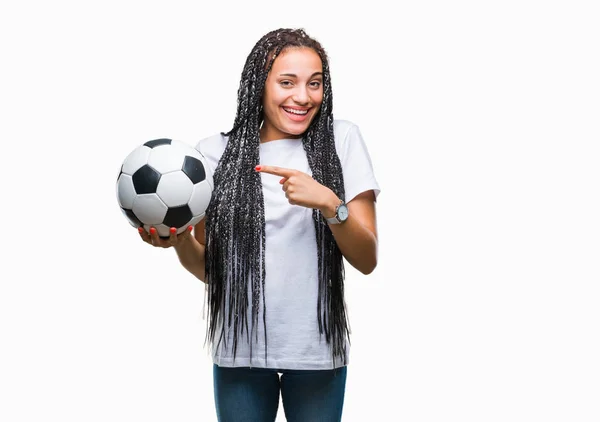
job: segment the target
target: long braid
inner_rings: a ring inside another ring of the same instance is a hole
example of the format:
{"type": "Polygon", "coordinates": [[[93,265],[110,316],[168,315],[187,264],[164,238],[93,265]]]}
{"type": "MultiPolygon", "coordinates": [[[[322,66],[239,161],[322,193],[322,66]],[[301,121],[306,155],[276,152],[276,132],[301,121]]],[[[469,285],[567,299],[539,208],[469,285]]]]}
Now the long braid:
{"type": "MultiPolygon", "coordinates": [[[[263,119],[262,98],[265,82],[275,59],[286,47],[310,47],[318,53],[322,61],[324,78],[323,82],[324,92],[322,105],[302,140],[313,178],[344,200],[344,186],[341,164],[335,148],[333,129],[333,107],[331,83],[327,56],[321,45],[300,29],[278,29],[263,36],[256,44],[246,60],[238,91],[238,106],[232,129],[224,135],[229,137],[226,147],[214,173],[214,185],[213,196],[206,214],[206,271],[209,310],[207,338],[214,343],[219,320],[224,323],[216,346],[223,341],[226,348],[225,327],[233,330],[233,355],[235,360],[239,336],[245,334],[250,346],[250,358],[254,335],[258,338],[257,326],[260,305],[262,299],[263,321],[265,340],[265,361],[267,357],[266,302],[265,293],[265,227],[264,200],[260,175],[253,167],[259,162],[260,128],[263,119]],[[247,308],[251,298],[252,332],[248,331],[247,308]],[[249,282],[253,296],[248,298],[249,282]],[[230,312],[225,315],[226,303],[230,312]]],[[[338,355],[346,365],[346,341],[349,337],[349,328],[344,298],[344,271],[342,255],[329,228],[318,210],[313,210],[318,256],[319,285],[317,306],[319,331],[331,345],[333,361],[338,355]]]]}

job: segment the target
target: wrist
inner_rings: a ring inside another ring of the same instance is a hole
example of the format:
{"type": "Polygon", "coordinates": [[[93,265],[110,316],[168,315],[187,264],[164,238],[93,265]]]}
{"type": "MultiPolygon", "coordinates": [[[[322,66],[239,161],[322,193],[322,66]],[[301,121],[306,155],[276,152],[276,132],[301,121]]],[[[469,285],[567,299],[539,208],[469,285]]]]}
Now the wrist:
{"type": "Polygon", "coordinates": [[[337,207],[339,206],[341,201],[338,197],[334,192],[330,190],[330,195],[328,195],[321,208],[319,209],[324,218],[331,218],[335,216],[337,207]]]}
{"type": "Polygon", "coordinates": [[[185,250],[190,247],[193,243],[193,234],[190,233],[189,235],[185,236],[183,236],[177,240],[177,241],[173,246],[174,248],[178,253],[185,250]]]}

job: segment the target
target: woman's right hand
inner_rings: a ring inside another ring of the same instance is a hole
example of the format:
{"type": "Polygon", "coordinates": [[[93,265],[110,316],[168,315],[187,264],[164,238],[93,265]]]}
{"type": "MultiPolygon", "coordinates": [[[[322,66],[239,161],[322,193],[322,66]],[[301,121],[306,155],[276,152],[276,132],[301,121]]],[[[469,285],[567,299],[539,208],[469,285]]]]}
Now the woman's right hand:
{"type": "Polygon", "coordinates": [[[192,232],[193,226],[189,226],[185,231],[178,235],[176,233],[176,228],[172,227],[170,229],[170,235],[168,239],[164,239],[159,236],[157,230],[153,227],[150,228],[150,233],[146,232],[143,227],[138,228],[138,231],[143,241],[152,245],[156,247],[160,247],[165,248],[174,247],[183,243],[190,239],[192,232]]]}

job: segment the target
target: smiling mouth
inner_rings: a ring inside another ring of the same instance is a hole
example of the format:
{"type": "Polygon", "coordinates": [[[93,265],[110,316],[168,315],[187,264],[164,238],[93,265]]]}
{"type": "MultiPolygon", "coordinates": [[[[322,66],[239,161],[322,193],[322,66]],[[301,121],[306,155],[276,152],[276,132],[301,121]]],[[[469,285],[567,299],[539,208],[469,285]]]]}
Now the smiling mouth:
{"type": "Polygon", "coordinates": [[[302,110],[294,109],[283,107],[282,107],[284,111],[285,111],[288,113],[299,116],[303,116],[307,114],[308,114],[309,109],[302,110]]]}

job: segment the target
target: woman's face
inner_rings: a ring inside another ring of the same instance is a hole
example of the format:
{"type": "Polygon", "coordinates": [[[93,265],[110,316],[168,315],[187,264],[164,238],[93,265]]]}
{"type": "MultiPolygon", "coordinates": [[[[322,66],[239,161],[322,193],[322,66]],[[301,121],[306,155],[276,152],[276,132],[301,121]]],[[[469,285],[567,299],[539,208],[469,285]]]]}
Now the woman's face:
{"type": "Polygon", "coordinates": [[[263,97],[263,103],[264,121],[261,130],[261,143],[279,139],[300,137],[308,128],[318,111],[323,100],[323,72],[321,59],[313,49],[304,47],[293,47],[283,50],[275,60],[266,81],[263,97]]]}

